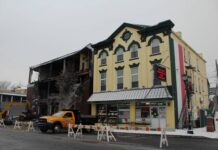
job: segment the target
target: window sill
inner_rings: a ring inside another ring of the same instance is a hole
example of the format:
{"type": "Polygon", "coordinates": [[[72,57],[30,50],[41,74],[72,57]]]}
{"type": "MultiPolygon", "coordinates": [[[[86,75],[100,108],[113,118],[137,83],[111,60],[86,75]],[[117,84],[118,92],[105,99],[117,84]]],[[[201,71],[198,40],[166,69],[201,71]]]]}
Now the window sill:
{"type": "Polygon", "coordinates": [[[139,87],[132,87],[130,88],[134,90],[139,89],[139,87]]]}
{"type": "Polygon", "coordinates": [[[162,53],[156,53],[154,54],[149,55],[151,56],[162,55],[160,54],[162,53]]]}
{"type": "Polygon", "coordinates": [[[123,63],[125,61],[121,60],[123,61],[119,61],[115,62],[116,64],[119,63],[123,63]]]}
{"type": "Polygon", "coordinates": [[[128,60],[132,61],[130,60],[136,60],[140,58],[138,57],[134,57],[136,58],[131,58],[128,60]]]}
{"type": "Polygon", "coordinates": [[[108,66],[106,65],[108,64],[103,64],[98,67],[101,67],[108,66]]]}

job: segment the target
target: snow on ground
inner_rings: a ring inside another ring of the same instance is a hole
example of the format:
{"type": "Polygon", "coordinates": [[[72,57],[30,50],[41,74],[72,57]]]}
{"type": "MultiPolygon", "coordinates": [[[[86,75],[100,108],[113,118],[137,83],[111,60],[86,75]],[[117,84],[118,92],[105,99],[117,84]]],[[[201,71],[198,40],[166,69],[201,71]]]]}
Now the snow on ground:
{"type": "MultiPolygon", "coordinates": [[[[206,127],[202,128],[198,128],[194,129],[193,128],[194,134],[189,134],[187,133],[187,129],[180,129],[170,130],[166,130],[166,134],[168,135],[179,136],[183,136],[198,137],[202,137],[214,139],[218,139],[218,131],[216,132],[208,132],[206,131],[206,127]]],[[[113,132],[120,133],[124,133],[141,134],[145,134],[156,135],[160,135],[161,133],[161,131],[151,131],[135,130],[128,130],[114,129],[113,132]]]]}

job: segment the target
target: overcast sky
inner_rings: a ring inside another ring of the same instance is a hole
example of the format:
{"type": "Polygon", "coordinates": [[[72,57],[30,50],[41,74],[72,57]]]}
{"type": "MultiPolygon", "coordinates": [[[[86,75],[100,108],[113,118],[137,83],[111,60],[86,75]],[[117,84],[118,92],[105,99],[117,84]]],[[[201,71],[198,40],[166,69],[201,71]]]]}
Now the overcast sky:
{"type": "Polygon", "coordinates": [[[218,56],[218,28],[218,0],[128,0],[80,0],[76,1],[72,0],[0,0],[0,81],[6,80],[15,83],[27,84],[29,71],[29,67],[72,52],[80,49],[90,43],[95,43],[105,39],[124,22],[139,24],[152,25],[165,20],[170,19],[175,23],[174,31],[181,31],[183,38],[194,49],[199,53],[203,53],[204,57],[207,62],[207,72],[211,83],[215,83],[215,60],[218,56]]]}

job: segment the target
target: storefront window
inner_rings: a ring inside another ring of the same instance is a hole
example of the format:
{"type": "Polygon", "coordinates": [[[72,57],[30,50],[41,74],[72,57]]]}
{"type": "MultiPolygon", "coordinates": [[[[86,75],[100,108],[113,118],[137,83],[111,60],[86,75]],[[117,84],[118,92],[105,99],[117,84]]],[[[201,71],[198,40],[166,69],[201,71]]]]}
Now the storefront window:
{"type": "Polygon", "coordinates": [[[136,103],[136,123],[139,124],[145,124],[150,125],[151,121],[150,114],[150,107],[144,103],[138,102],[140,103],[136,103]]]}
{"type": "Polygon", "coordinates": [[[150,126],[155,128],[160,127],[165,127],[166,125],[166,104],[163,102],[152,102],[154,103],[146,102],[139,102],[137,103],[136,104],[136,121],[135,119],[136,124],[139,124],[150,125],[150,126]]]}
{"type": "Polygon", "coordinates": [[[101,123],[107,123],[107,105],[105,104],[98,104],[97,107],[97,112],[98,122],[101,123]]]}
{"type": "Polygon", "coordinates": [[[108,119],[108,123],[110,124],[114,124],[117,123],[118,116],[117,105],[118,104],[108,104],[107,106],[108,110],[108,114],[107,115],[108,119]]]}
{"type": "Polygon", "coordinates": [[[118,123],[129,123],[130,121],[130,108],[129,104],[119,104],[118,107],[119,107],[118,110],[118,123]]]}
{"type": "Polygon", "coordinates": [[[117,123],[118,117],[117,104],[98,104],[97,107],[98,122],[101,123],[106,123],[113,124],[117,123]]]}

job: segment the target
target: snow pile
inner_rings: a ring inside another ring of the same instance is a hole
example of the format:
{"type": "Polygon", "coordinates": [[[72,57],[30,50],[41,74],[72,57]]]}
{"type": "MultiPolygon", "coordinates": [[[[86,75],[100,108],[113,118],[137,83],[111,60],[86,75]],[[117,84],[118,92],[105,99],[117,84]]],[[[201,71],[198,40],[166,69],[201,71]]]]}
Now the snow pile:
{"type": "MultiPolygon", "coordinates": [[[[189,134],[187,133],[187,129],[182,129],[168,130],[167,128],[166,134],[169,135],[178,136],[182,136],[199,137],[204,137],[214,139],[218,139],[218,132],[208,132],[206,131],[206,127],[202,128],[198,128],[194,129],[193,128],[194,134],[189,134]]],[[[135,130],[128,130],[114,129],[113,132],[120,133],[124,133],[141,134],[145,134],[156,135],[160,135],[161,133],[161,131],[151,131],[135,130]]]]}

